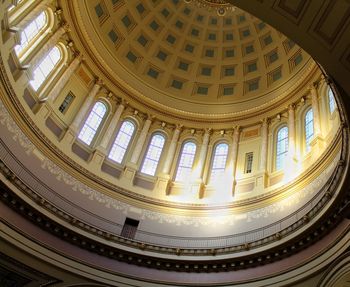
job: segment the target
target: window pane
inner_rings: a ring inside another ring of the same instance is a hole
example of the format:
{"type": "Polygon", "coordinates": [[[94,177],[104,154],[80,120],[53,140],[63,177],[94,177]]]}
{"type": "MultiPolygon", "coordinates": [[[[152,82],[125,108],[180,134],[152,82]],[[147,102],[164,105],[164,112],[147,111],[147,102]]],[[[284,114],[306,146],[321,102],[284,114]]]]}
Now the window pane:
{"type": "Polygon", "coordinates": [[[134,132],[135,128],[134,124],[129,121],[124,121],[119,131],[109,154],[109,158],[117,162],[117,163],[121,163],[127,150],[132,137],[134,132]]]}
{"type": "Polygon", "coordinates": [[[309,152],[311,147],[310,144],[313,138],[314,133],[313,118],[313,112],[311,108],[306,114],[305,117],[305,136],[306,152],[309,152]]]}
{"type": "Polygon", "coordinates": [[[31,40],[43,29],[47,22],[46,14],[45,12],[41,12],[36,19],[35,19],[25,27],[20,36],[21,40],[20,44],[15,46],[15,51],[18,56],[25,48],[29,46],[31,40]]]}
{"type": "Polygon", "coordinates": [[[159,161],[165,141],[165,138],[161,135],[157,134],[152,137],[152,138],[145,157],[141,170],[142,173],[154,176],[159,162],[159,161]]]}
{"type": "Polygon", "coordinates": [[[276,170],[279,170],[283,168],[285,164],[285,160],[288,152],[288,129],[287,127],[284,127],[280,128],[277,134],[276,154],[276,170]]]}
{"type": "Polygon", "coordinates": [[[248,152],[250,153],[246,153],[245,160],[245,173],[251,173],[252,171],[253,156],[253,152],[248,152]]]}
{"type": "Polygon", "coordinates": [[[223,176],[225,171],[227,158],[228,152],[228,145],[224,143],[220,143],[222,144],[217,145],[215,149],[214,154],[211,171],[211,174],[210,179],[213,180],[217,179],[221,176],[223,176]]]}
{"type": "Polygon", "coordinates": [[[336,105],[334,95],[332,90],[330,89],[329,88],[328,95],[329,103],[329,107],[330,113],[333,113],[336,107],[336,105]]]}
{"type": "Polygon", "coordinates": [[[105,104],[101,102],[97,102],[94,106],[89,115],[84,125],[79,134],[78,138],[88,145],[90,145],[102,121],[107,109],[106,108],[105,104]]]}
{"type": "Polygon", "coordinates": [[[39,87],[40,87],[47,77],[51,72],[60,59],[61,58],[61,54],[60,50],[57,46],[53,47],[50,51],[35,69],[33,73],[33,80],[29,81],[34,90],[37,91],[39,87]]]}
{"type": "Polygon", "coordinates": [[[191,173],[196,151],[196,144],[192,142],[187,142],[183,147],[180,158],[179,162],[175,179],[177,181],[183,181],[187,179],[190,175],[191,173]]]}

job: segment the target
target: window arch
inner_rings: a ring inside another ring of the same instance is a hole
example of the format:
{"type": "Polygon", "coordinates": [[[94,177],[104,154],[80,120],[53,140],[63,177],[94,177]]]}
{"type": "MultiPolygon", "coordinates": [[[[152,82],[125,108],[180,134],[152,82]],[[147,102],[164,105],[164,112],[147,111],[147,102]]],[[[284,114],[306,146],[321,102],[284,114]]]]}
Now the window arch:
{"type": "Polygon", "coordinates": [[[48,22],[47,16],[45,12],[43,11],[31,22],[24,28],[20,35],[20,40],[21,40],[20,44],[16,45],[15,47],[15,51],[18,57],[27,47],[28,47],[36,36],[47,26],[48,22]]]}
{"type": "Polygon", "coordinates": [[[165,138],[163,135],[159,134],[154,134],[152,137],[146,153],[146,155],[143,162],[141,170],[142,173],[154,176],[160,159],[161,155],[165,142],[165,138]]]}
{"type": "Polygon", "coordinates": [[[279,170],[283,168],[285,164],[285,160],[288,152],[289,143],[288,142],[289,138],[288,137],[288,128],[289,127],[285,126],[279,129],[277,133],[276,144],[276,170],[279,170]]]}
{"type": "Polygon", "coordinates": [[[331,88],[329,88],[328,93],[328,98],[329,110],[331,114],[335,111],[336,107],[336,103],[335,101],[334,94],[331,88]]]}
{"type": "Polygon", "coordinates": [[[88,145],[90,145],[102,121],[106,113],[107,109],[106,105],[100,101],[99,101],[97,102],[96,102],[90,113],[83,126],[78,136],[78,138],[88,145]]]}
{"type": "Polygon", "coordinates": [[[108,157],[118,163],[122,163],[123,160],[126,152],[129,146],[130,142],[135,130],[135,126],[131,121],[127,120],[125,120],[122,124],[119,130],[111,149],[108,157]]]}
{"type": "Polygon", "coordinates": [[[62,57],[62,53],[60,49],[56,46],[49,51],[49,52],[34,70],[33,73],[33,80],[29,81],[34,90],[37,91],[46,79],[48,76],[54,69],[55,68],[62,57]]]}
{"type": "Polygon", "coordinates": [[[221,143],[217,144],[214,150],[214,152],[211,169],[210,180],[212,181],[219,178],[219,177],[224,175],[228,153],[228,151],[229,147],[227,143],[221,143]]]}
{"type": "Polygon", "coordinates": [[[305,127],[305,148],[306,152],[309,152],[311,148],[311,145],[310,145],[313,138],[314,133],[313,118],[313,112],[312,108],[310,108],[305,115],[304,121],[305,127]]]}
{"type": "Polygon", "coordinates": [[[185,181],[190,175],[192,171],[193,164],[196,152],[197,146],[195,143],[190,141],[191,142],[187,142],[183,145],[177,169],[177,172],[175,177],[175,181],[185,181]]]}

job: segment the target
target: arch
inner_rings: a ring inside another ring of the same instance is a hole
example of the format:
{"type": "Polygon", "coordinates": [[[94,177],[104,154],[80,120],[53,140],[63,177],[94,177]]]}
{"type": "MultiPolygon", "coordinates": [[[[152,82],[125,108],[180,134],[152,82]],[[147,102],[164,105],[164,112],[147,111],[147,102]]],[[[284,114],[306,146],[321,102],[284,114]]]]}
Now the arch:
{"type": "Polygon", "coordinates": [[[184,181],[190,177],[196,153],[197,147],[196,143],[193,141],[188,141],[183,144],[181,151],[180,156],[178,163],[175,179],[175,181],[184,181]]]}
{"type": "Polygon", "coordinates": [[[313,112],[312,108],[309,108],[306,112],[304,116],[304,126],[305,144],[305,152],[308,153],[311,149],[311,142],[313,138],[314,133],[314,129],[313,112]]]}
{"type": "Polygon", "coordinates": [[[114,142],[108,156],[108,158],[113,160],[120,164],[123,160],[128,149],[132,138],[135,132],[136,128],[135,124],[130,120],[124,120],[118,132],[114,142]]]}
{"type": "Polygon", "coordinates": [[[150,142],[148,146],[147,151],[144,158],[141,169],[141,173],[153,176],[155,175],[159,162],[163,149],[165,142],[165,136],[162,134],[158,133],[154,133],[151,138],[150,142]]]}
{"type": "Polygon", "coordinates": [[[90,112],[78,136],[79,139],[85,143],[85,144],[90,145],[96,134],[105,116],[107,111],[107,107],[106,104],[101,101],[97,101],[90,112]]]}
{"type": "Polygon", "coordinates": [[[225,142],[218,142],[214,147],[214,151],[213,153],[211,166],[210,175],[210,181],[214,181],[217,180],[224,175],[226,167],[227,159],[228,155],[229,145],[225,142]]]}
{"type": "Polygon", "coordinates": [[[45,81],[54,70],[55,67],[57,67],[59,62],[63,59],[63,55],[62,51],[58,45],[55,45],[49,52],[42,60],[34,70],[33,73],[33,78],[30,82],[32,88],[36,91],[40,88],[45,81]]]}
{"type": "Polygon", "coordinates": [[[276,136],[276,147],[275,170],[280,170],[284,167],[285,163],[285,161],[288,151],[289,144],[288,127],[284,125],[280,127],[277,131],[276,136]]]}

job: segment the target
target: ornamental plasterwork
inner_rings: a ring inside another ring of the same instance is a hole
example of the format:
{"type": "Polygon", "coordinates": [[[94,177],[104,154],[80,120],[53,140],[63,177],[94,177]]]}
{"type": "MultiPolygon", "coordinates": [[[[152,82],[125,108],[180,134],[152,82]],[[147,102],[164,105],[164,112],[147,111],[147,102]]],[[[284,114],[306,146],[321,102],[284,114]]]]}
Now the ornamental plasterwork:
{"type": "MultiPolygon", "coordinates": [[[[336,166],[341,153],[338,153],[335,160],[314,180],[304,188],[298,191],[294,194],[280,201],[268,206],[248,212],[244,214],[224,216],[219,216],[214,218],[210,217],[200,217],[173,215],[142,209],[141,210],[141,218],[156,221],[159,223],[170,223],[178,225],[208,226],[219,224],[232,225],[239,220],[245,219],[249,223],[252,219],[267,218],[271,215],[282,212],[285,208],[299,204],[311,196],[322,188],[328,180],[330,175],[336,166]]],[[[94,200],[108,208],[114,208],[122,211],[126,214],[134,207],[110,197],[85,185],[67,173],[46,157],[42,160],[42,168],[47,170],[56,177],[57,180],[62,181],[73,189],[87,196],[90,200],[94,200]]],[[[14,140],[19,142],[29,155],[35,148],[35,147],[17,125],[11,117],[1,100],[0,103],[0,123],[5,126],[13,135],[14,140]]]]}
{"type": "Polygon", "coordinates": [[[212,11],[216,11],[217,15],[219,16],[223,16],[228,12],[233,12],[236,8],[231,4],[224,0],[184,0],[185,3],[191,3],[191,2],[200,8],[204,8],[211,12],[212,11]]]}

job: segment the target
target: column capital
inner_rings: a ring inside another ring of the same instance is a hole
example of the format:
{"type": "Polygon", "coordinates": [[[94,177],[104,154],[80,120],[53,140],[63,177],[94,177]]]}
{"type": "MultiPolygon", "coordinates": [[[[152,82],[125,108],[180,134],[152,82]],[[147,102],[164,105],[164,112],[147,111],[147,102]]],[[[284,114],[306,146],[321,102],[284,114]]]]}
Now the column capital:
{"type": "Polygon", "coordinates": [[[207,128],[204,130],[204,134],[206,134],[211,135],[213,131],[213,129],[211,128],[207,128]]]}
{"type": "Polygon", "coordinates": [[[110,100],[114,97],[114,94],[111,92],[109,92],[106,96],[107,99],[110,100]]]}
{"type": "Polygon", "coordinates": [[[97,77],[95,77],[94,84],[99,86],[102,87],[103,85],[103,80],[101,78],[97,77]]]}
{"type": "Polygon", "coordinates": [[[69,24],[66,22],[64,21],[60,23],[60,27],[64,29],[66,33],[67,32],[70,32],[71,31],[70,28],[69,24]]]}
{"type": "Polygon", "coordinates": [[[84,58],[83,54],[78,51],[74,51],[73,56],[74,54],[74,58],[73,61],[76,60],[80,61],[79,62],[84,60],[84,58]]]}
{"type": "Polygon", "coordinates": [[[315,85],[314,83],[308,87],[308,89],[311,93],[312,96],[314,92],[315,93],[317,90],[317,86],[319,85],[315,85]]]}
{"type": "Polygon", "coordinates": [[[288,111],[294,111],[296,107],[297,106],[293,103],[288,106],[288,111]]]}
{"type": "Polygon", "coordinates": [[[116,103],[121,106],[124,106],[125,109],[129,104],[130,103],[126,100],[122,98],[116,97],[116,103]]]}
{"type": "Polygon", "coordinates": [[[260,120],[262,126],[268,126],[270,123],[270,118],[266,117],[267,118],[263,118],[262,120],[260,120]]]}
{"type": "Polygon", "coordinates": [[[151,122],[157,117],[155,115],[148,113],[147,113],[145,117],[146,121],[151,121],[151,122]]]}
{"type": "Polygon", "coordinates": [[[175,129],[176,130],[182,131],[181,130],[183,129],[184,125],[182,124],[176,124],[175,129]]]}
{"type": "Polygon", "coordinates": [[[233,128],[233,132],[234,134],[238,134],[242,131],[242,127],[238,125],[234,125],[233,128]]]}

